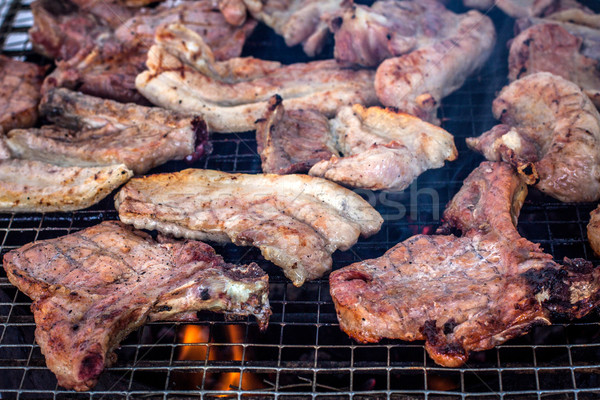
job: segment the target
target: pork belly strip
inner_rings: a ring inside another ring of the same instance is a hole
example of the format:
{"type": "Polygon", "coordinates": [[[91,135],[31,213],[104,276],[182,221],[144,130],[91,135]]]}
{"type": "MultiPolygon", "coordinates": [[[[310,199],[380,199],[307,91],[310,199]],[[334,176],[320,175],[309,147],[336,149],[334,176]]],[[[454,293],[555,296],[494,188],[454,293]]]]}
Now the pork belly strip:
{"type": "Polygon", "coordinates": [[[550,324],[550,314],[559,313],[574,318],[584,316],[600,303],[600,271],[583,259],[566,260],[563,266],[557,263],[537,245],[520,236],[514,225],[527,192],[525,185],[509,164],[484,162],[466,178],[462,188],[449,204],[444,214],[446,223],[441,231],[459,230],[463,235],[416,235],[398,244],[379,258],[359,262],[333,272],[330,276],[330,289],[342,331],[361,342],[376,342],[383,338],[426,341],[425,348],[433,360],[440,365],[453,367],[465,364],[471,351],[486,350],[524,333],[537,324],[550,324]]]}
{"type": "Polygon", "coordinates": [[[445,161],[454,161],[458,155],[453,136],[443,129],[423,121],[416,117],[393,110],[376,107],[366,108],[359,104],[349,107],[343,107],[329,124],[337,141],[338,147],[345,157],[332,156],[329,160],[318,161],[309,171],[309,175],[322,177],[347,186],[375,190],[404,190],[418,176],[429,169],[442,167],[445,161]]]}
{"type": "Polygon", "coordinates": [[[280,96],[276,95],[269,100],[267,109],[263,117],[256,122],[256,128],[257,150],[261,158],[263,172],[268,173],[285,174],[297,172],[306,172],[317,162],[338,154],[330,129],[328,119],[318,111],[301,109],[297,110],[285,110],[280,96]]]}
{"type": "Polygon", "coordinates": [[[587,234],[590,245],[596,255],[600,255],[600,206],[594,210],[590,214],[590,220],[587,226],[587,234]]]}
{"type": "Polygon", "coordinates": [[[18,128],[28,128],[36,123],[38,116],[37,108],[41,97],[40,90],[43,79],[47,68],[30,63],[19,61],[0,55],[0,128],[5,132],[11,129],[18,128]]]}
{"type": "Polygon", "coordinates": [[[303,175],[262,175],[230,174],[218,171],[189,169],[180,172],[154,175],[133,179],[116,195],[115,204],[120,220],[138,228],[153,229],[175,236],[225,243],[232,242],[238,245],[258,247],[265,258],[282,268],[286,276],[297,286],[301,286],[305,281],[319,278],[330,270],[332,263],[331,255],[336,249],[347,250],[355,244],[359,236],[368,237],[378,232],[383,221],[380,215],[364,200],[356,194],[328,181],[303,175]]]}
{"type": "Polygon", "coordinates": [[[98,167],[62,167],[37,161],[10,159],[0,160],[0,212],[36,212],[69,211],[87,208],[98,202],[124,183],[133,176],[133,172],[123,164],[98,167]]]}
{"type": "Polygon", "coordinates": [[[533,26],[520,33],[512,42],[509,55],[509,80],[513,81],[536,72],[548,72],[562,77],[577,84],[590,98],[597,108],[600,108],[600,61],[584,56],[581,51],[582,40],[575,36],[559,25],[548,23],[533,26]]]}
{"type": "Polygon", "coordinates": [[[235,132],[253,130],[255,121],[262,117],[270,98],[276,94],[281,95],[285,109],[314,109],[328,116],[333,116],[339,107],[356,103],[371,105],[377,101],[373,85],[374,71],[343,69],[333,60],[329,60],[283,65],[277,62],[260,60],[249,57],[216,62],[210,50],[200,36],[180,25],[170,25],[157,31],[156,43],[148,54],[147,70],[137,76],[136,85],[139,91],[154,104],[170,109],[201,113],[212,132],[235,132]]]}
{"type": "Polygon", "coordinates": [[[477,11],[471,9],[460,22],[455,34],[445,39],[402,56],[385,60],[377,69],[375,80],[375,89],[380,102],[386,106],[391,106],[430,122],[438,123],[436,113],[442,99],[463,85],[467,77],[484,65],[494,46],[496,36],[494,26],[491,20],[477,11]]]}
{"type": "Polygon", "coordinates": [[[42,161],[61,166],[92,166],[118,164],[122,163],[137,174],[143,173],[170,160],[179,160],[184,158],[195,159],[201,156],[209,149],[208,136],[205,123],[201,118],[160,108],[139,106],[134,104],[123,104],[109,100],[105,100],[60,88],[46,93],[40,106],[40,112],[48,120],[56,124],[37,128],[13,130],[7,134],[6,143],[14,157],[42,161]]]}
{"type": "Polygon", "coordinates": [[[482,153],[490,160],[502,160],[513,164],[523,171],[528,170],[532,182],[537,181],[536,187],[543,192],[564,202],[588,202],[600,199],[600,114],[591,101],[580,89],[577,85],[558,76],[545,72],[541,72],[526,76],[505,87],[494,101],[492,108],[494,116],[501,120],[502,124],[476,138],[468,138],[467,143],[471,148],[482,153]]]}
{"type": "Polygon", "coordinates": [[[224,313],[228,316],[254,315],[262,329],[266,328],[271,313],[268,298],[268,276],[256,264],[242,265],[227,264],[205,243],[194,241],[155,241],[147,234],[115,221],[107,221],[100,224],[60,238],[31,243],[4,255],[3,266],[11,283],[33,300],[32,309],[36,324],[35,339],[46,359],[47,366],[57,377],[60,386],[81,391],[91,389],[96,383],[101,372],[116,361],[115,349],[128,334],[149,321],[197,321],[196,311],[209,310],[224,313]]]}

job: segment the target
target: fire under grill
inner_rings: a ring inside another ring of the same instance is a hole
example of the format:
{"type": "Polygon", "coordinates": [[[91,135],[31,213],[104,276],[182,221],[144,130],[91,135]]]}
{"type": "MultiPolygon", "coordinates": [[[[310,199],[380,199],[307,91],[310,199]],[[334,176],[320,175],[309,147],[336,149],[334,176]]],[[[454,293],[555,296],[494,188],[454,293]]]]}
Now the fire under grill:
{"type": "MultiPolygon", "coordinates": [[[[285,279],[279,269],[262,260],[259,250],[228,245],[215,248],[229,262],[242,263],[257,262],[270,274],[272,316],[267,332],[260,333],[254,320],[226,321],[220,314],[202,313],[198,324],[151,323],[128,336],[118,350],[118,362],[104,372],[93,392],[77,393],[59,388],[34,339],[35,324],[29,308],[31,301],[10,284],[0,268],[0,399],[178,399],[223,397],[269,399],[591,399],[600,397],[600,319],[597,312],[577,322],[558,321],[554,326],[533,328],[532,332],[489,351],[474,353],[463,368],[443,368],[435,365],[426,355],[422,342],[385,341],[367,345],[355,343],[340,331],[331,299],[327,278],[311,282],[298,289],[285,279]]],[[[507,41],[512,35],[513,21],[495,9],[490,11],[498,32],[498,45],[485,68],[442,104],[443,127],[455,135],[460,158],[441,169],[427,172],[402,193],[360,191],[386,219],[381,232],[346,251],[334,254],[334,269],[368,258],[380,256],[390,247],[414,234],[434,232],[446,203],[459,189],[465,176],[483,159],[467,149],[463,138],[479,134],[495,124],[490,105],[497,91],[507,82],[507,41]]],[[[585,227],[594,204],[563,204],[532,189],[520,216],[518,229],[524,237],[539,243],[558,260],[567,257],[582,257],[598,263],[587,243],[585,227]]],[[[61,236],[116,217],[111,196],[89,210],[65,213],[27,214],[0,214],[0,255],[32,241],[61,236]]],[[[193,167],[250,173],[261,172],[253,133],[212,135],[214,150],[210,156],[195,163],[193,167]]],[[[26,31],[32,22],[28,1],[0,1],[0,44],[5,55],[40,63],[50,63],[32,52],[26,31]]],[[[261,25],[247,43],[244,53],[287,62],[307,60],[299,48],[287,49],[281,39],[261,25]]],[[[151,172],[175,171],[190,166],[183,162],[171,162],[151,172]]],[[[456,11],[465,11],[454,3],[449,6],[456,11]]]]}

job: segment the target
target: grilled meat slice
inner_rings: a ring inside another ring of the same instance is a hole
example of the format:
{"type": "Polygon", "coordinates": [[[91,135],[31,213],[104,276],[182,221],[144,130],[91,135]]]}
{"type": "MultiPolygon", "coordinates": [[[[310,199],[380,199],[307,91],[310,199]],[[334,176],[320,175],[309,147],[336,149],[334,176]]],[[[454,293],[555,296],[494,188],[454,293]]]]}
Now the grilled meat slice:
{"type": "Polygon", "coordinates": [[[247,10],[243,0],[218,0],[218,7],[226,21],[230,24],[235,26],[239,26],[245,22],[247,15],[247,10]]]}
{"type": "Polygon", "coordinates": [[[335,12],[347,2],[346,0],[243,0],[248,10],[253,17],[267,25],[284,38],[286,44],[291,47],[301,43],[305,53],[309,56],[314,56],[321,52],[328,35],[327,14],[335,12]]]}
{"type": "Polygon", "coordinates": [[[69,211],[87,208],[98,202],[124,183],[134,174],[122,164],[99,167],[60,167],[42,162],[16,159],[0,160],[0,212],[36,212],[69,211]]]}
{"type": "Polygon", "coordinates": [[[595,201],[600,199],[600,115],[590,100],[577,85],[558,76],[545,72],[540,72],[522,78],[505,87],[493,103],[493,114],[508,128],[500,127],[484,133],[480,137],[467,139],[467,144],[473,149],[482,153],[489,159],[509,162],[528,174],[531,181],[540,181],[535,185],[541,191],[564,202],[578,202],[595,201]]]}
{"type": "Polygon", "coordinates": [[[587,232],[589,243],[596,255],[600,255],[600,206],[590,213],[590,221],[587,227],[587,232]]]}
{"type": "Polygon", "coordinates": [[[5,132],[11,129],[18,128],[26,128],[34,125],[38,118],[37,107],[41,97],[40,88],[47,68],[26,62],[17,61],[5,56],[0,55],[0,85],[1,89],[0,104],[0,128],[5,132]]]}
{"type": "Polygon", "coordinates": [[[458,155],[452,135],[438,127],[423,121],[416,117],[393,110],[376,107],[366,108],[359,104],[342,108],[330,123],[340,150],[345,156],[341,158],[334,156],[330,159],[318,162],[309,171],[309,175],[322,177],[347,186],[376,190],[403,190],[419,175],[430,168],[441,168],[446,160],[453,161],[458,155]]]}
{"type": "Polygon", "coordinates": [[[280,96],[276,95],[269,100],[267,109],[263,117],[256,122],[256,130],[257,148],[262,161],[262,170],[266,173],[286,174],[297,172],[306,172],[317,162],[324,159],[328,159],[333,155],[338,154],[335,148],[335,144],[330,132],[328,119],[316,110],[285,110],[280,96]]]}
{"type": "Polygon", "coordinates": [[[407,340],[426,340],[426,350],[435,362],[444,366],[459,366],[465,363],[471,351],[485,350],[522,334],[536,324],[549,324],[550,313],[561,313],[571,317],[582,317],[600,303],[600,271],[584,260],[567,260],[564,265],[553,262],[551,256],[542,252],[540,246],[520,237],[514,225],[528,189],[508,164],[484,162],[465,181],[463,187],[450,203],[444,214],[446,225],[443,230],[458,229],[463,235],[416,235],[395,246],[379,258],[360,262],[333,272],[330,276],[330,287],[341,328],[354,339],[363,342],[376,342],[383,338],[407,340]]]}
{"type": "Polygon", "coordinates": [[[107,221],[100,224],[60,238],[31,243],[4,255],[4,268],[10,281],[33,300],[32,309],[36,323],[35,338],[45,356],[48,368],[57,375],[59,386],[80,391],[92,389],[103,369],[116,361],[114,350],[127,335],[148,321],[174,320],[183,321],[196,321],[196,311],[207,310],[223,312],[231,316],[254,315],[262,329],[266,327],[270,314],[268,295],[268,276],[254,263],[244,266],[228,264],[208,245],[198,241],[155,241],[147,234],[115,221],[107,221]]]}
{"type": "Polygon", "coordinates": [[[44,126],[38,129],[13,130],[7,134],[6,142],[14,157],[42,161],[63,166],[92,166],[118,164],[123,163],[137,174],[141,174],[170,160],[197,159],[210,149],[206,125],[201,118],[158,108],[145,107],[132,104],[122,104],[109,100],[104,100],[64,89],[56,89],[46,94],[40,106],[41,114],[57,125],[44,126]]]}
{"type": "Polygon", "coordinates": [[[520,33],[512,42],[509,55],[509,80],[513,81],[536,72],[548,72],[562,77],[579,85],[595,104],[600,109],[600,61],[589,58],[580,53],[582,43],[581,39],[571,34],[560,25],[549,23],[533,26],[520,33]]]}
{"type": "Polygon", "coordinates": [[[340,67],[334,60],[317,61],[287,65],[251,58],[238,58],[216,63],[213,55],[200,36],[180,25],[170,25],[163,29],[159,29],[156,37],[157,43],[148,54],[147,69],[135,79],[138,90],[153,103],[166,108],[202,113],[211,131],[222,132],[236,132],[253,130],[255,121],[262,117],[270,98],[277,93],[281,96],[286,109],[314,109],[328,116],[332,116],[340,106],[356,103],[373,104],[376,100],[373,84],[373,71],[345,69],[340,67]]]}
{"type": "Polygon", "coordinates": [[[491,20],[477,11],[471,10],[460,21],[455,33],[445,39],[402,56],[385,60],[377,69],[375,80],[375,89],[380,102],[387,106],[391,106],[430,122],[437,122],[436,113],[442,98],[456,90],[465,82],[466,78],[483,65],[488,58],[495,43],[495,30],[491,20]]]}
{"type": "Polygon", "coordinates": [[[331,254],[337,249],[346,250],[353,246],[360,235],[367,237],[378,232],[383,221],[381,217],[369,204],[356,194],[328,181],[303,175],[258,175],[230,174],[218,171],[189,169],[180,172],[155,175],[134,179],[117,194],[115,203],[120,220],[140,228],[153,229],[176,236],[224,243],[231,242],[244,246],[252,245],[258,247],[266,259],[281,267],[288,278],[297,286],[303,285],[304,281],[319,278],[330,270],[332,263],[331,254]]]}

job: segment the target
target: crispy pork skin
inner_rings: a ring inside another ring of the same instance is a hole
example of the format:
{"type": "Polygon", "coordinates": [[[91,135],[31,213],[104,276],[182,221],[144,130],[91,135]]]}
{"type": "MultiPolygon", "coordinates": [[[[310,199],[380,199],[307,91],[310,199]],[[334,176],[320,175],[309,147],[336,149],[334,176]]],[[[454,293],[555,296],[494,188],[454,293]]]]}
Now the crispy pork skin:
{"type": "Polygon", "coordinates": [[[7,134],[6,143],[14,157],[42,161],[61,166],[93,166],[117,164],[123,163],[137,174],[143,173],[170,160],[189,158],[191,160],[202,156],[209,148],[207,126],[201,118],[159,108],[138,106],[134,104],[123,104],[109,100],[105,100],[61,88],[52,90],[45,95],[39,109],[44,117],[55,124],[38,128],[12,130],[7,134]]]}
{"type": "Polygon", "coordinates": [[[257,149],[262,161],[262,170],[266,173],[286,174],[297,172],[306,172],[317,162],[338,154],[330,129],[328,119],[322,114],[314,110],[285,110],[280,96],[275,95],[269,101],[267,109],[262,118],[257,121],[256,128],[257,149]]]}
{"type": "Polygon", "coordinates": [[[41,85],[47,68],[30,63],[14,60],[5,56],[0,56],[0,127],[5,132],[11,129],[18,128],[27,128],[34,125],[37,120],[38,115],[37,108],[41,97],[40,92],[41,85]]]}
{"type": "Polygon", "coordinates": [[[338,147],[345,157],[332,156],[329,160],[319,161],[309,171],[309,175],[322,177],[350,187],[378,190],[403,190],[419,175],[429,169],[442,167],[445,161],[455,160],[458,154],[452,135],[443,129],[423,121],[416,117],[390,109],[375,107],[366,108],[359,104],[342,108],[330,123],[333,133],[337,140],[338,147]]]}
{"type": "Polygon", "coordinates": [[[566,260],[564,266],[556,263],[535,244],[520,236],[514,225],[527,191],[525,185],[509,164],[484,162],[466,179],[462,188],[449,204],[444,214],[445,224],[441,231],[459,230],[463,234],[458,237],[452,234],[416,235],[395,246],[379,258],[360,262],[333,272],[330,276],[330,289],[341,328],[353,338],[361,342],[376,342],[383,338],[426,341],[425,348],[434,361],[440,365],[454,367],[465,363],[471,351],[485,350],[525,333],[535,324],[550,324],[550,314],[557,313],[572,317],[582,317],[600,303],[600,271],[584,260],[566,260]]]}
{"type": "Polygon", "coordinates": [[[33,300],[32,309],[36,324],[35,338],[45,357],[48,368],[57,376],[59,385],[80,391],[92,389],[103,369],[116,361],[115,349],[127,335],[147,322],[168,320],[197,321],[196,312],[202,310],[222,312],[230,316],[254,315],[262,329],[266,327],[271,312],[268,299],[268,276],[255,263],[242,266],[225,263],[209,245],[196,241],[155,241],[147,234],[115,221],[107,221],[100,224],[60,238],[31,243],[4,255],[3,266],[10,281],[33,300]]]}
{"type": "Polygon", "coordinates": [[[180,172],[155,175],[133,179],[117,195],[115,201],[120,220],[138,228],[151,229],[176,236],[223,243],[232,242],[238,245],[258,247],[265,258],[282,268],[286,276],[298,287],[306,281],[321,277],[331,269],[332,262],[331,255],[337,249],[346,250],[353,246],[361,235],[367,237],[378,232],[383,221],[379,213],[358,195],[329,181],[304,175],[262,175],[230,174],[218,171],[189,169],[180,172]]]}
{"type": "Polygon", "coordinates": [[[548,72],[562,77],[579,85],[595,104],[600,109],[600,61],[584,56],[581,52],[582,40],[559,25],[550,23],[533,26],[520,33],[511,43],[509,57],[509,80],[513,81],[536,72],[548,72]]]}
{"type": "Polygon", "coordinates": [[[600,206],[590,213],[590,220],[587,226],[587,234],[590,245],[595,253],[600,257],[600,206]]]}
{"type": "Polygon", "coordinates": [[[491,20],[477,11],[471,10],[460,20],[454,34],[445,39],[398,57],[386,59],[377,69],[375,80],[375,87],[378,98],[383,105],[395,107],[402,111],[431,122],[438,122],[436,114],[442,98],[459,88],[471,74],[481,67],[487,60],[494,46],[496,36],[494,26],[491,20]]]}
{"type": "Polygon", "coordinates": [[[134,173],[123,164],[98,167],[62,167],[37,161],[13,159],[0,160],[0,212],[36,212],[69,211],[87,208],[100,201],[128,180],[134,173]]]}
{"type": "Polygon", "coordinates": [[[489,159],[510,162],[529,176],[530,181],[537,181],[536,187],[543,192],[564,202],[588,202],[600,199],[600,115],[588,96],[584,94],[576,84],[548,72],[539,72],[515,81],[503,89],[493,103],[493,114],[504,124],[484,133],[480,137],[467,139],[467,144],[472,148],[482,153],[489,159]]]}
{"type": "Polygon", "coordinates": [[[210,49],[198,35],[182,26],[175,24],[159,29],[156,36],[156,43],[148,53],[147,70],[137,76],[136,85],[139,91],[154,104],[170,109],[201,113],[212,132],[235,132],[253,130],[255,121],[263,116],[270,98],[276,94],[281,95],[285,109],[314,109],[330,117],[342,106],[357,103],[371,105],[377,101],[373,85],[374,72],[370,70],[358,70],[342,68],[333,60],[315,61],[288,65],[246,57],[217,62],[210,49]]]}

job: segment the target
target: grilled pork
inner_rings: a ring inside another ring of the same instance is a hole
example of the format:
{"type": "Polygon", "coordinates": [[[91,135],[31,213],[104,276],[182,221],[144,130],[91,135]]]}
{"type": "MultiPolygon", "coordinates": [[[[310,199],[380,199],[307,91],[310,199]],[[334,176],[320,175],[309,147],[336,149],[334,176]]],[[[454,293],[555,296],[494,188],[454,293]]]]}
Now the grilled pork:
{"type": "Polygon", "coordinates": [[[203,155],[209,148],[207,126],[201,118],[159,108],[144,107],[133,104],[123,104],[108,100],[104,100],[64,89],[54,89],[45,95],[40,107],[41,114],[55,124],[38,128],[12,130],[7,135],[6,142],[14,157],[42,161],[63,166],[93,166],[117,164],[123,163],[137,174],[143,173],[170,160],[186,159],[193,160],[203,155]]]}
{"type": "Polygon", "coordinates": [[[5,132],[14,128],[26,128],[34,125],[38,116],[37,109],[40,98],[40,89],[46,69],[31,63],[18,61],[5,56],[0,56],[0,85],[1,89],[0,102],[0,128],[5,132]]]}
{"type": "Polygon", "coordinates": [[[537,182],[536,187],[543,192],[564,202],[578,202],[597,201],[600,197],[600,153],[598,149],[600,138],[600,114],[589,99],[577,85],[558,76],[545,72],[540,72],[522,78],[505,87],[494,101],[492,109],[495,117],[501,120],[502,124],[476,138],[466,139],[469,147],[484,154],[490,160],[501,160],[511,163],[527,174],[532,182],[537,182]]]}
{"type": "Polygon", "coordinates": [[[180,25],[170,25],[157,31],[156,43],[148,53],[147,70],[137,76],[136,85],[139,91],[154,104],[170,109],[202,113],[211,131],[222,132],[235,132],[253,130],[255,121],[261,117],[267,107],[269,99],[276,94],[282,96],[285,109],[314,109],[332,117],[340,106],[358,103],[369,105],[376,102],[373,80],[373,71],[341,68],[334,60],[317,61],[287,65],[251,58],[236,58],[220,62],[215,61],[213,54],[200,36],[180,25]]]}
{"type": "Polygon", "coordinates": [[[435,362],[444,366],[459,366],[465,363],[471,351],[486,350],[524,333],[536,324],[550,324],[550,313],[559,313],[571,317],[582,317],[600,303],[600,271],[584,260],[566,260],[563,266],[557,263],[537,245],[520,236],[515,227],[517,217],[527,192],[525,185],[509,164],[484,162],[466,179],[462,188],[449,204],[444,214],[445,224],[441,232],[457,230],[463,234],[416,235],[395,246],[379,258],[360,262],[333,272],[330,277],[330,287],[341,328],[359,342],[376,342],[383,338],[407,340],[426,340],[425,348],[435,362]]]}
{"type": "Polygon", "coordinates": [[[154,175],[131,180],[117,195],[115,201],[120,220],[140,228],[151,229],[176,236],[224,243],[232,242],[238,245],[258,247],[265,258],[282,268],[286,276],[298,287],[306,281],[321,277],[332,268],[331,254],[337,249],[346,250],[353,246],[360,235],[367,237],[379,232],[383,219],[369,204],[356,194],[328,181],[303,175],[260,175],[230,174],[218,171],[189,169],[180,172],[154,175]]]}
{"type": "Polygon", "coordinates": [[[375,87],[377,96],[382,104],[396,108],[430,122],[437,122],[436,113],[442,98],[459,88],[471,74],[482,66],[488,58],[495,43],[495,29],[491,20],[477,11],[472,10],[465,14],[458,24],[455,33],[442,40],[399,57],[386,59],[378,68],[375,79],[375,87]]]}
{"type": "Polygon", "coordinates": [[[62,167],[37,161],[13,159],[0,160],[0,212],[35,212],[68,211],[87,208],[103,199],[113,191],[127,181],[134,173],[122,164],[97,167],[62,167]]]}
{"type": "Polygon", "coordinates": [[[148,234],[134,230],[119,222],[111,221],[59,238],[31,243],[5,254],[3,265],[10,281],[33,300],[32,309],[36,323],[35,338],[45,356],[48,368],[57,375],[59,386],[80,391],[92,389],[103,369],[116,361],[114,350],[127,335],[148,321],[196,321],[196,311],[207,310],[222,312],[229,316],[254,315],[263,330],[267,325],[270,314],[268,295],[268,276],[255,264],[240,266],[225,263],[210,246],[198,241],[154,241],[148,234]]]}
{"type": "Polygon", "coordinates": [[[334,156],[330,159],[318,162],[309,171],[309,175],[322,177],[347,186],[375,190],[403,190],[418,176],[429,169],[442,167],[445,161],[453,161],[458,155],[453,136],[445,130],[423,121],[416,117],[393,110],[376,107],[366,108],[358,104],[342,108],[330,124],[339,149],[344,156],[340,158],[334,156]]]}
{"type": "Polygon", "coordinates": [[[587,226],[587,232],[589,243],[596,255],[600,255],[600,206],[590,213],[590,220],[587,226]]]}

